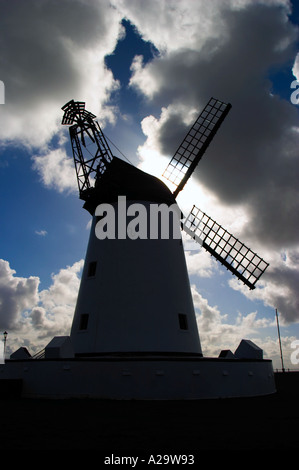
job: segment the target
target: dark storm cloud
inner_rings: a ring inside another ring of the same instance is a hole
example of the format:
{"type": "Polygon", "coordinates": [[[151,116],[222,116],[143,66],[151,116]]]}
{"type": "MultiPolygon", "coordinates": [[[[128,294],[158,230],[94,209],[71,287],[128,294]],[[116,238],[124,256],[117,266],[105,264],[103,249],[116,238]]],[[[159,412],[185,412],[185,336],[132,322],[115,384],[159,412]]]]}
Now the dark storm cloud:
{"type": "Polygon", "coordinates": [[[285,266],[279,268],[271,271],[266,275],[266,281],[272,285],[272,294],[270,298],[271,302],[270,305],[275,305],[279,312],[283,312],[283,318],[286,323],[287,324],[297,320],[298,322],[299,302],[299,297],[294,293],[298,292],[299,276],[297,268],[298,264],[295,269],[285,266]],[[283,289],[283,296],[282,293],[282,287],[283,289]]]}
{"type": "Polygon", "coordinates": [[[70,99],[84,99],[95,96],[95,108],[102,103],[108,89],[114,86],[112,75],[103,66],[104,55],[113,50],[117,40],[119,28],[119,17],[115,10],[111,8],[108,1],[99,2],[95,0],[86,1],[76,0],[29,0],[25,1],[13,0],[8,1],[0,0],[0,79],[5,83],[5,106],[1,109],[0,124],[0,136],[3,140],[16,139],[41,145],[46,143],[57,130],[57,125],[61,117],[61,106],[70,99]],[[102,88],[94,89],[99,79],[102,83],[102,88]]]}
{"type": "MultiPolygon", "coordinates": [[[[214,2],[215,14],[201,17],[200,12],[190,20],[190,28],[196,39],[192,42],[182,38],[181,47],[172,48],[170,41],[169,49],[145,67],[136,66],[131,85],[137,87],[155,104],[161,103],[164,109],[154,128],[155,143],[159,145],[161,154],[172,156],[182,135],[188,131],[184,111],[196,108],[198,114],[212,96],[232,104],[232,109],[198,166],[193,176],[218,200],[223,208],[222,220],[216,219],[226,227],[225,208],[240,210],[245,216],[246,222],[236,235],[252,248],[257,250],[270,264],[257,289],[250,293],[250,299],[261,299],[265,305],[278,308],[285,322],[299,321],[299,303],[298,292],[299,274],[298,263],[290,263],[298,254],[299,210],[299,119],[298,109],[290,100],[281,98],[272,92],[271,73],[281,67],[292,69],[297,51],[298,29],[288,20],[286,8],[273,2],[248,2],[244,0],[237,9],[233,7],[233,2],[214,2]],[[202,22],[209,25],[205,37],[196,38],[196,33],[202,22]]],[[[233,279],[229,284],[249,297],[249,293],[233,279]]],[[[175,25],[169,25],[168,38],[175,29],[175,25]]],[[[142,32],[142,19],[138,17],[138,27],[142,32]]],[[[210,208],[200,207],[214,217],[210,208]]],[[[291,97],[291,83],[285,83],[291,97]]]]}
{"type": "MultiPolygon", "coordinates": [[[[293,64],[295,57],[295,41],[298,31],[289,23],[280,8],[252,4],[244,9],[236,11],[224,10],[222,19],[225,26],[222,40],[208,39],[200,50],[182,49],[156,61],[148,66],[148,71],[160,85],[153,97],[156,103],[179,102],[201,110],[212,95],[233,105],[232,110],[196,170],[195,176],[225,204],[234,205],[244,204],[251,219],[247,234],[259,241],[277,246],[297,244],[299,224],[299,163],[299,134],[295,127],[299,124],[297,108],[289,102],[271,94],[271,84],[267,76],[272,68],[286,63],[293,64]]],[[[169,120],[160,127],[159,139],[162,153],[168,154],[176,149],[174,144],[187,128],[177,116],[170,115],[169,120]]]]}

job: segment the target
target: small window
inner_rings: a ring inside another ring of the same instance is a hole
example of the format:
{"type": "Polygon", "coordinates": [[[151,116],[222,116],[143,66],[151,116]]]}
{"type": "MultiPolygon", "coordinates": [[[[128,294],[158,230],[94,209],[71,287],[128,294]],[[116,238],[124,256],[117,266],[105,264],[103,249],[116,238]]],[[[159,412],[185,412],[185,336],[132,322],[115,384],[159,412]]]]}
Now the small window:
{"type": "Polygon", "coordinates": [[[189,329],[188,328],[187,315],[183,314],[178,314],[179,323],[180,329],[185,330],[189,329]]]}
{"type": "Polygon", "coordinates": [[[94,277],[96,273],[97,262],[95,261],[89,263],[88,272],[88,277],[94,277]]]}
{"type": "Polygon", "coordinates": [[[88,325],[89,314],[81,314],[80,321],[79,330],[86,330],[88,325]]]}

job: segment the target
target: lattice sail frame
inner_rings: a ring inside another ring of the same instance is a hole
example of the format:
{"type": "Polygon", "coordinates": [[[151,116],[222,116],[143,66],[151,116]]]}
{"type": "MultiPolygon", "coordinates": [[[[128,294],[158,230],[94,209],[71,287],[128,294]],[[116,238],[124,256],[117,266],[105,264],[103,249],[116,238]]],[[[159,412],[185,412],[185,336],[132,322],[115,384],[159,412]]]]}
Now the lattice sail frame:
{"type": "Polygon", "coordinates": [[[241,280],[251,289],[255,289],[255,284],[267,268],[270,265],[254,252],[246,246],[224,228],[194,205],[190,213],[183,223],[183,229],[194,239],[200,244],[228,269],[241,280]]]}
{"type": "Polygon", "coordinates": [[[167,180],[177,187],[173,193],[175,197],[181,191],[197,165],[223,121],[232,107],[230,103],[225,103],[212,97],[199,116],[178,148],[164,172],[163,175],[167,180]]]}
{"type": "Polygon", "coordinates": [[[67,125],[74,124],[70,126],[69,130],[79,190],[79,195],[81,199],[86,200],[89,198],[90,192],[95,185],[95,181],[103,175],[113,158],[113,156],[105,137],[97,121],[93,120],[96,116],[85,110],[85,103],[72,100],[62,107],[64,111],[64,115],[62,120],[62,124],[67,125]]]}
{"type": "Polygon", "coordinates": [[[72,100],[67,103],[61,108],[64,112],[64,114],[62,120],[62,125],[70,125],[74,123],[75,122],[79,123],[80,119],[83,123],[88,118],[94,119],[96,116],[90,112],[86,110],[85,109],[85,102],[81,102],[72,100]]]}

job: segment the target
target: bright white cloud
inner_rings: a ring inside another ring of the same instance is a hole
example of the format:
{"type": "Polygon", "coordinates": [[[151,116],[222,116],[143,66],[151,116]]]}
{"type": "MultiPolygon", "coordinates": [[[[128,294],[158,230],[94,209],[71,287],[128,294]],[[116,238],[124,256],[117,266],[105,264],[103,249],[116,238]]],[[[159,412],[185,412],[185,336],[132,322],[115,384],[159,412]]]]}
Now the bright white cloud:
{"type": "Polygon", "coordinates": [[[79,285],[79,280],[78,276],[83,266],[83,260],[75,263],[71,266],[60,270],[58,274],[52,274],[52,280],[53,282],[49,289],[40,292],[40,299],[44,307],[51,311],[62,305],[68,305],[73,307],[76,301],[79,285]]]}
{"type": "Polygon", "coordinates": [[[38,302],[38,297],[39,277],[32,277],[26,278],[15,276],[16,271],[12,269],[7,261],[0,259],[0,313],[1,329],[6,330],[14,329],[18,330],[22,328],[21,315],[25,310],[29,309],[38,302]]]}
{"type": "Polygon", "coordinates": [[[284,6],[288,12],[289,0],[213,0],[209,1],[201,0],[174,0],[168,1],[152,0],[149,2],[146,0],[112,0],[112,4],[136,26],[138,30],[145,40],[150,41],[161,51],[162,55],[167,54],[175,53],[180,49],[202,51],[207,41],[213,42],[216,47],[225,37],[227,33],[227,26],[223,15],[223,11],[228,10],[241,10],[252,5],[284,6]]]}
{"type": "Polygon", "coordinates": [[[222,350],[230,349],[233,353],[242,339],[250,339],[263,349],[266,357],[271,357],[270,355],[273,351],[261,336],[261,330],[273,326],[273,320],[266,318],[258,318],[258,312],[252,312],[246,315],[239,313],[234,321],[228,319],[228,314],[222,314],[217,306],[211,306],[206,298],[204,298],[193,284],[192,292],[197,318],[197,323],[203,352],[204,356],[217,357],[222,350]]]}
{"type": "Polygon", "coordinates": [[[39,231],[35,231],[36,234],[40,236],[46,236],[47,235],[47,231],[45,230],[41,230],[39,231]]]}
{"type": "Polygon", "coordinates": [[[57,149],[50,150],[41,155],[35,155],[32,157],[33,161],[33,167],[39,174],[44,185],[50,188],[56,189],[60,192],[66,191],[73,192],[77,190],[77,184],[73,161],[67,154],[64,148],[59,148],[57,149]]]}
{"type": "Polygon", "coordinates": [[[203,249],[196,251],[194,249],[199,244],[195,243],[193,249],[194,250],[186,251],[185,252],[186,259],[189,275],[194,275],[202,277],[210,277],[216,272],[218,267],[218,263],[211,256],[208,252],[203,249]]]}
{"type": "Polygon", "coordinates": [[[0,330],[8,329],[9,337],[7,343],[8,351],[12,352],[22,346],[26,346],[33,353],[42,348],[56,335],[69,335],[80,282],[81,271],[83,266],[83,260],[76,262],[72,265],[60,270],[57,274],[52,274],[52,283],[49,288],[39,291],[39,277],[23,278],[16,276],[16,272],[10,268],[9,263],[4,260],[0,260],[0,330]]]}
{"type": "Polygon", "coordinates": [[[296,77],[298,81],[299,79],[299,52],[296,56],[296,57],[292,71],[294,75],[295,79],[296,77]]]}

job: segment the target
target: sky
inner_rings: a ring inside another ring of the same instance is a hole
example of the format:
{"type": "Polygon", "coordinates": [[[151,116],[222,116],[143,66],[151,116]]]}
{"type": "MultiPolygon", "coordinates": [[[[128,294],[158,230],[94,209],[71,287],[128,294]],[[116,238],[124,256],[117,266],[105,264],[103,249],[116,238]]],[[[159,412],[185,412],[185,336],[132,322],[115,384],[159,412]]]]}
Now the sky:
{"type": "Polygon", "coordinates": [[[160,178],[181,140],[211,96],[232,104],[232,109],[177,201],[186,216],[194,203],[271,264],[254,290],[250,290],[200,247],[193,244],[184,236],[186,258],[203,352],[204,356],[217,356],[222,349],[235,350],[242,338],[250,339],[263,349],[265,358],[272,358],[274,368],[281,368],[281,362],[275,311],[278,311],[284,366],[294,369],[294,342],[299,339],[299,119],[299,97],[296,92],[299,69],[298,39],[299,3],[286,0],[102,0],[0,0],[0,80],[4,83],[5,101],[0,106],[0,333],[7,331],[6,355],[25,345],[32,354],[44,348],[54,336],[69,335],[89,235],[90,217],[79,198],[67,127],[61,126],[62,106],[71,99],[86,102],[86,108],[96,115],[115,155],[160,178]]]}

